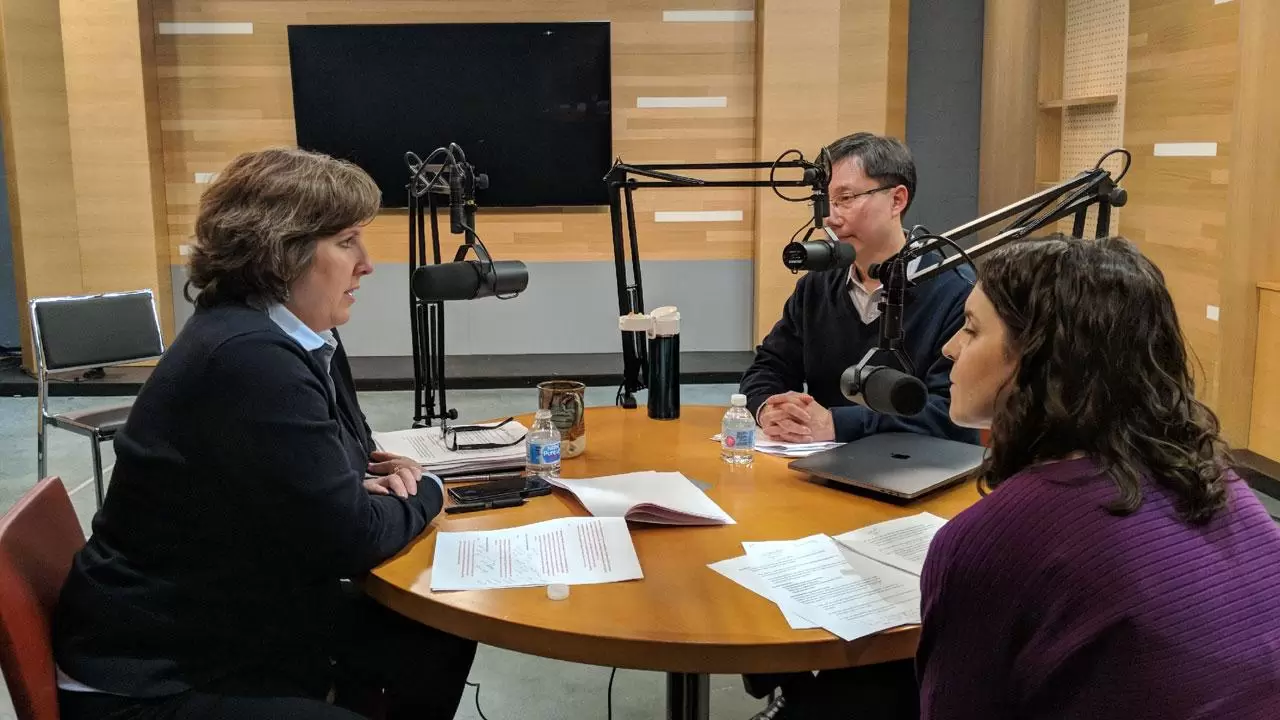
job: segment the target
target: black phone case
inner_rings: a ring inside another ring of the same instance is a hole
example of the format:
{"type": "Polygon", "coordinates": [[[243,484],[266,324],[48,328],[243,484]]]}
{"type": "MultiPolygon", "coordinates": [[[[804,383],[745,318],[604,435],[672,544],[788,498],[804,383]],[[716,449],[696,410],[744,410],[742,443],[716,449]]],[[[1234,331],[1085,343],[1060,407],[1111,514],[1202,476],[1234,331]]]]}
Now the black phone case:
{"type": "Polygon", "coordinates": [[[482,502],[500,498],[518,496],[526,498],[550,494],[553,487],[545,480],[540,478],[526,478],[522,486],[518,483],[512,483],[506,480],[493,481],[458,487],[449,488],[449,493],[455,501],[463,503],[482,502]]]}

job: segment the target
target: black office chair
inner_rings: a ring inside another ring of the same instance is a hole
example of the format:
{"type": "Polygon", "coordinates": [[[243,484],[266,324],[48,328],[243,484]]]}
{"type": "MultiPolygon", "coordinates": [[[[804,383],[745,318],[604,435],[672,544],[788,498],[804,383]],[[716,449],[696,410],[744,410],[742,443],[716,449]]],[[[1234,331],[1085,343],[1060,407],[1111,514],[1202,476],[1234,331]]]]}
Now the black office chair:
{"type": "Polygon", "coordinates": [[[38,386],[37,477],[47,477],[46,428],[51,425],[90,438],[97,504],[101,507],[105,496],[100,443],[111,440],[127,419],[131,404],[51,415],[48,411],[49,374],[86,370],[155,359],[163,354],[164,348],[154,296],[150,290],[68,297],[38,298],[29,301],[38,386]]]}

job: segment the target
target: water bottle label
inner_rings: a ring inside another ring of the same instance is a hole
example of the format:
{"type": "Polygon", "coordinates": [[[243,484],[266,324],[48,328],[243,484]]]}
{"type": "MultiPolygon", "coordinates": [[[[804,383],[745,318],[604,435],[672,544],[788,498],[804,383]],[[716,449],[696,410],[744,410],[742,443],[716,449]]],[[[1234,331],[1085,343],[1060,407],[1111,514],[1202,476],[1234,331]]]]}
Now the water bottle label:
{"type": "Polygon", "coordinates": [[[542,444],[532,443],[528,443],[528,463],[535,465],[547,465],[559,462],[561,458],[560,445],[560,441],[542,444]]]}
{"type": "Polygon", "coordinates": [[[732,448],[739,448],[752,449],[754,446],[754,438],[755,432],[753,428],[749,430],[741,430],[723,435],[725,447],[732,448]]]}

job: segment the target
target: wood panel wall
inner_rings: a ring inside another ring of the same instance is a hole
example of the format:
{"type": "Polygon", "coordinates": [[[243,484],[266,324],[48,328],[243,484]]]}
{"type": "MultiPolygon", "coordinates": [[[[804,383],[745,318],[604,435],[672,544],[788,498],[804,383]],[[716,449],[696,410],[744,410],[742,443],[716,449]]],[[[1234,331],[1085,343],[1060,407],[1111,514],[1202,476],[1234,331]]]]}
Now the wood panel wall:
{"type": "Polygon", "coordinates": [[[1255,362],[1254,376],[1257,381],[1251,385],[1251,419],[1248,444],[1249,449],[1274,461],[1280,462],[1280,282],[1263,283],[1258,289],[1255,362]]]}
{"type": "Polygon", "coordinates": [[[1129,64],[1126,83],[1125,144],[1133,155],[1133,165],[1124,182],[1131,196],[1119,223],[1119,231],[1137,243],[1162,269],[1178,310],[1180,321],[1194,356],[1199,395],[1212,407],[1218,409],[1222,349],[1219,323],[1210,317],[1209,305],[1220,309],[1223,299],[1221,281],[1228,212],[1228,179],[1235,147],[1232,135],[1238,71],[1237,46],[1241,3],[1215,4],[1198,0],[1131,0],[1129,64]],[[1155,156],[1156,143],[1216,142],[1216,154],[1205,157],[1155,156]]]}
{"type": "MultiPolygon", "coordinates": [[[[682,7],[651,0],[620,2],[608,0],[493,0],[470,2],[439,0],[155,0],[156,22],[252,22],[252,35],[157,35],[156,40],[171,262],[181,264],[180,246],[188,242],[202,185],[195,183],[195,174],[215,172],[240,152],[295,141],[286,31],[289,24],[561,21],[606,20],[612,21],[614,154],[631,163],[756,160],[756,28],[753,22],[663,22],[663,11],[682,7]],[[725,108],[636,108],[639,96],[725,96],[725,108]]],[[[641,256],[646,259],[750,259],[753,255],[755,193],[745,189],[666,189],[635,193],[641,256]],[[653,212],[658,211],[742,210],[741,221],[654,223],[653,212]]],[[[477,229],[494,257],[532,261],[609,260],[613,254],[607,208],[482,210],[477,229]]],[[[404,212],[387,211],[372,224],[367,235],[375,261],[407,262],[407,222],[404,212]]],[[[708,0],[697,4],[700,10],[750,11],[755,0],[708,0]]]]}
{"type": "Polygon", "coordinates": [[[3,125],[4,157],[10,211],[24,366],[32,367],[29,320],[25,301],[32,297],[76,294],[83,290],[77,219],[71,199],[74,195],[67,99],[58,4],[43,0],[0,0],[0,121],[3,125]]]}
{"type": "Polygon", "coordinates": [[[1280,462],[1280,304],[1280,202],[1276,202],[1280,184],[1280,96],[1276,92],[1280,61],[1280,4],[1249,1],[1240,6],[1239,55],[1229,182],[1227,234],[1220,274],[1221,316],[1221,366],[1218,411],[1228,436],[1239,446],[1248,438],[1250,448],[1280,462]],[[1260,296],[1255,287],[1270,283],[1260,296]]]}
{"type": "Polygon", "coordinates": [[[979,211],[986,213],[1029,195],[1035,190],[1037,153],[1038,89],[1040,50],[1040,1],[1008,2],[1004,0],[987,0],[985,4],[981,133],[979,155],[979,211]]]}
{"type": "MultiPolygon", "coordinates": [[[[812,160],[821,148],[839,137],[862,130],[905,139],[908,0],[791,0],[786,3],[759,1],[757,6],[759,77],[757,123],[758,157],[772,159],[787,148],[799,148],[812,160]]],[[[769,188],[758,191],[755,248],[755,341],[761,340],[779,319],[783,305],[794,288],[796,277],[781,264],[781,250],[796,229],[812,212],[810,206],[778,200],[769,188]]],[[[788,194],[803,194],[798,188],[788,194]]]]}
{"type": "Polygon", "coordinates": [[[82,283],[85,293],[151,289],[159,301],[165,335],[172,337],[171,287],[168,240],[163,222],[164,198],[158,128],[154,59],[151,55],[153,31],[148,2],[133,0],[61,0],[61,12],[67,96],[75,192],[73,200],[79,234],[82,283]]]}

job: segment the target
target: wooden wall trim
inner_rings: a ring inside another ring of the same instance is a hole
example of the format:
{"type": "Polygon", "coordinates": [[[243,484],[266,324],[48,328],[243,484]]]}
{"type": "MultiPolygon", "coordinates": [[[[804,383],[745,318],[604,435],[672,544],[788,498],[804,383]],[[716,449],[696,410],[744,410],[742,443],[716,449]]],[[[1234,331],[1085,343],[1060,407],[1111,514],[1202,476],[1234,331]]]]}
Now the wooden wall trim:
{"type": "MultiPolygon", "coordinates": [[[[1239,2],[1239,65],[1231,143],[1226,238],[1221,266],[1221,367],[1217,410],[1228,438],[1235,445],[1254,444],[1251,437],[1261,441],[1261,433],[1251,431],[1251,422],[1261,417],[1253,406],[1255,383],[1275,382],[1274,378],[1259,377],[1255,363],[1264,358],[1259,346],[1259,284],[1263,281],[1280,281],[1280,253],[1275,242],[1280,233],[1280,204],[1275,201],[1280,188],[1280,99],[1276,92],[1276,78],[1280,71],[1280,3],[1268,2],[1239,2]]],[[[1272,443],[1267,448],[1273,458],[1280,444],[1272,443]]],[[[1265,352],[1280,354],[1280,345],[1265,352]]]]}
{"type": "Polygon", "coordinates": [[[1038,104],[1038,68],[1040,57],[1040,1],[1010,2],[1004,0],[985,0],[981,134],[979,156],[979,212],[986,213],[1031,194],[1035,190],[1037,146],[1036,135],[1038,104]]]}
{"type": "Polygon", "coordinates": [[[33,367],[27,301],[33,297],[76,294],[83,290],[77,219],[73,205],[74,187],[61,32],[58,3],[41,0],[0,0],[0,120],[3,124],[6,174],[24,367],[33,367]]]}
{"type": "Polygon", "coordinates": [[[70,128],[77,218],[85,292],[103,292],[152,289],[168,325],[172,329],[172,307],[168,262],[159,263],[158,247],[167,250],[157,212],[164,202],[163,186],[158,184],[158,115],[154,106],[154,83],[148,81],[148,68],[154,73],[154,63],[144,50],[151,46],[143,37],[153,32],[145,5],[136,0],[61,0],[61,15],[70,128]]]}

